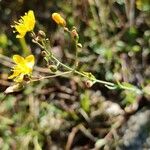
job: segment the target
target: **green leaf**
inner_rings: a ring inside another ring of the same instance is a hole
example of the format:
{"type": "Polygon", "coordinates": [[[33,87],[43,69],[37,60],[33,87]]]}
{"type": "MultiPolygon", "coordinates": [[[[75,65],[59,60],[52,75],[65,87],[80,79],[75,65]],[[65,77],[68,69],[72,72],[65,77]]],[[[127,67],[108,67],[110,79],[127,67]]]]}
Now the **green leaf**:
{"type": "Polygon", "coordinates": [[[85,112],[89,112],[90,110],[90,100],[88,92],[86,91],[81,97],[80,103],[82,108],[85,112]]]}
{"type": "Polygon", "coordinates": [[[34,146],[34,150],[42,150],[42,149],[38,141],[38,137],[36,135],[33,140],[34,146]]]}
{"type": "Polygon", "coordinates": [[[129,105],[134,103],[137,99],[137,94],[131,91],[126,91],[125,93],[125,91],[122,93],[124,98],[123,99],[122,103],[125,105],[129,105]]]}
{"type": "Polygon", "coordinates": [[[142,92],[142,91],[133,85],[129,83],[125,82],[119,83],[121,82],[117,81],[118,85],[121,89],[132,91],[136,93],[137,94],[141,94],[142,92]]]}
{"type": "Polygon", "coordinates": [[[0,47],[5,48],[6,48],[6,47],[8,44],[8,39],[6,35],[7,34],[1,33],[0,36],[0,47]]]}
{"type": "Polygon", "coordinates": [[[148,0],[136,0],[136,5],[137,9],[138,9],[142,11],[150,11],[150,1],[148,0]]]}

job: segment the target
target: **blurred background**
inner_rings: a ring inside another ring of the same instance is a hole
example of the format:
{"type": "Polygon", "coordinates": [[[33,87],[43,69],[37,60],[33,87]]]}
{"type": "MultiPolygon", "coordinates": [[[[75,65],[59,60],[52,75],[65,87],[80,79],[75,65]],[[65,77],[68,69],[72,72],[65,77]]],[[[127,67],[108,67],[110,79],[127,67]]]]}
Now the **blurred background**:
{"type": "Polygon", "coordinates": [[[150,70],[150,0],[53,0],[46,0],[42,1],[38,0],[0,0],[0,149],[5,150],[25,150],[29,149],[42,150],[87,150],[91,149],[118,150],[146,150],[150,149],[150,70]],[[125,90],[110,90],[100,84],[96,84],[89,88],[85,85],[85,79],[78,76],[72,76],[68,78],[58,77],[35,82],[27,85],[22,91],[6,95],[4,93],[5,89],[11,85],[12,81],[7,79],[11,72],[11,68],[13,64],[11,59],[14,54],[18,54],[22,56],[26,56],[32,53],[36,58],[36,65],[33,74],[45,76],[50,72],[46,67],[46,64],[41,55],[41,49],[31,41],[31,37],[27,34],[26,39],[27,46],[23,40],[17,39],[10,26],[29,10],[34,10],[36,21],[35,33],[40,29],[44,31],[51,42],[52,50],[59,59],[62,62],[71,66],[73,65],[75,53],[69,36],[51,20],[51,14],[58,11],[66,20],[69,29],[75,26],[79,34],[79,41],[83,46],[79,54],[79,70],[91,72],[100,80],[127,82],[136,86],[144,92],[139,94],[133,91],[125,90]]]}

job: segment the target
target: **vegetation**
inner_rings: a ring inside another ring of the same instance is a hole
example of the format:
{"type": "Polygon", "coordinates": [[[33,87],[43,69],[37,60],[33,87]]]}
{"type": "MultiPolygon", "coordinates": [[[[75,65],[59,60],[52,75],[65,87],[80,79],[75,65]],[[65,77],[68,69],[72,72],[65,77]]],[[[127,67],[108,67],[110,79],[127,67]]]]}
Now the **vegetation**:
{"type": "Polygon", "coordinates": [[[150,68],[149,64],[150,48],[150,4],[149,0],[82,0],[78,1],[62,0],[41,1],[35,0],[31,1],[17,0],[9,2],[2,0],[0,3],[0,23],[1,27],[0,32],[0,120],[0,149],[5,150],[13,149],[16,150],[36,149],[34,150],[51,149],[64,149],[68,150],[75,149],[99,149],[110,150],[119,148],[122,149],[121,130],[128,119],[143,107],[148,107],[150,98],[150,68]]]}

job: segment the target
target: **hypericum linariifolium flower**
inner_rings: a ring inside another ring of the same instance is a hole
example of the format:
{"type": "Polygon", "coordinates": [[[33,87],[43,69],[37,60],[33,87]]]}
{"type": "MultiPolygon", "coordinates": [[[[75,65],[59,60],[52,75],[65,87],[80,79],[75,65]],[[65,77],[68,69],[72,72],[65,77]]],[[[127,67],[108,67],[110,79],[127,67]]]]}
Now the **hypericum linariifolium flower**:
{"type": "Polygon", "coordinates": [[[25,14],[25,15],[20,18],[18,22],[15,22],[15,25],[10,26],[13,27],[15,29],[14,32],[18,32],[18,36],[17,34],[16,38],[23,38],[27,32],[32,31],[34,29],[35,23],[35,19],[34,12],[31,10],[30,10],[26,13],[25,14]]]}
{"type": "Polygon", "coordinates": [[[13,73],[12,75],[8,77],[8,79],[12,79],[16,82],[23,82],[24,76],[26,75],[31,76],[34,64],[35,64],[35,59],[33,55],[30,55],[25,58],[24,58],[19,55],[15,55],[13,56],[13,60],[16,64],[12,69],[13,73]]]}
{"type": "Polygon", "coordinates": [[[53,13],[52,15],[52,19],[59,25],[63,26],[64,28],[66,26],[66,22],[64,18],[58,13],[53,13]]]}

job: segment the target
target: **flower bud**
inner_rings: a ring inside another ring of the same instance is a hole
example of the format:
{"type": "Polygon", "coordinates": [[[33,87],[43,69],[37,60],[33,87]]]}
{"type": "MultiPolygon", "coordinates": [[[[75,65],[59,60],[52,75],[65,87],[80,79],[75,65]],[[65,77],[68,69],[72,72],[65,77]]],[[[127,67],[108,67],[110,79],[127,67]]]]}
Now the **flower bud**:
{"type": "Polygon", "coordinates": [[[44,58],[46,56],[46,52],[44,51],[42,51],[41,54],[44,58]]]}
{"type": "Polygon", "coordinates": [[[53,13],[52,15],[52,19],[59,25],[63,26],[64,28],[66,26],[66,22],[62,16],[58,13],[53,13]]]}
{"type": "Polygon", "coordinates": [[[69,32],[69,29],[66,27],[64,27],[64,30],[65,32],[69,32]]]}
{"type": "Polygon", "coordinates": [[[45,39],[46,35],[44,31],[40,30],[38,32],[38,36],[43,39],[44,37],[45,39]]]}
{"type": "Polygon", "coordinates": [[[88,80],[84,82],[86,87],[88,88],[92,87],[94,83],[90,80],[88,80]]]}
{"type": "Polygon", "coordinates": [[[76,40],[80,39],[79,38],[79,36],[76,29],[74,28],[71,32],[72,37],[76,40]]]}
{"type": "Polygon", "coordinates": [[[80,48],[82,48],[82,44],[80,43],[79,43],[76,45],[80,48]]]}

